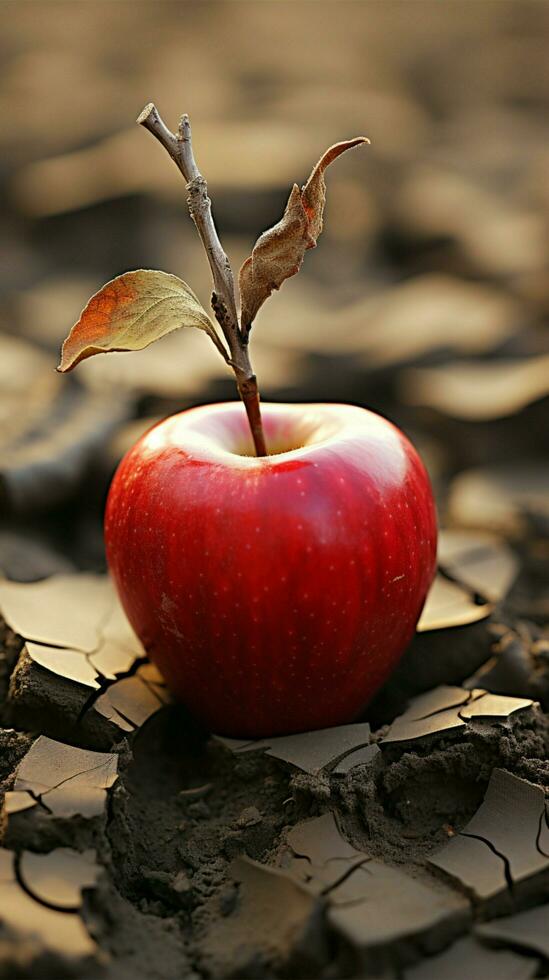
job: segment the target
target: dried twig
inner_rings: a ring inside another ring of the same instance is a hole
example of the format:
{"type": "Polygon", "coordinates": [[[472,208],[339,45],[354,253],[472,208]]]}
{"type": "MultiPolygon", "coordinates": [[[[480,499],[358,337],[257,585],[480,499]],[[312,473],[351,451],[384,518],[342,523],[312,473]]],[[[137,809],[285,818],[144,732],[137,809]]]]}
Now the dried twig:
{"type": "Polygon", "coordinates": [[[146,105],[136,121],[150,131],[165,148],[185,179],[189,194],[188,203],[190,213],[205,248],[213,278],[212,308],[229,347],[231,357],[229,362],[235,373],[238,389],[245,406],[257,455],[267,455],[261,419],[257,381],[250,362],[247,341],[239,327],[233,275],[229,260],[221,245],[213,218],[206,180],[198,169],[193,153],[189,117],[182,115],[177,135],[169,131],[153,103],[146,105]]]}

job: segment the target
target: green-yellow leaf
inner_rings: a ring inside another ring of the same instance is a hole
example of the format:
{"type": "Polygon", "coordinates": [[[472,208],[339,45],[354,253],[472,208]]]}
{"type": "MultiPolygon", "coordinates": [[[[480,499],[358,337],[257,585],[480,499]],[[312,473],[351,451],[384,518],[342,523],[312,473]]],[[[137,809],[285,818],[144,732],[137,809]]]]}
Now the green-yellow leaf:
{"type": "Polygon", "coordinates": [[[110,281],[91,298],[63,344],[60,363],[57,370],[61,372],[70,371],[81,361],[95,354],[116,351],[139,351],[169,333],[181,327],[196,327],[205,330],[226,359],[228,355],[212,321],[189,286],[175,275],[153,270],[139,270],[126,273],[110,281]]]}

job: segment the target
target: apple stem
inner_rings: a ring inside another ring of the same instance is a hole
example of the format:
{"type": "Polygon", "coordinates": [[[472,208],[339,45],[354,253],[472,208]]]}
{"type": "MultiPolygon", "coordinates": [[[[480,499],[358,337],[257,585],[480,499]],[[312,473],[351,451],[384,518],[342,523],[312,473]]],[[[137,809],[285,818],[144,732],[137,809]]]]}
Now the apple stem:
{"type": "Polygon", "coordinates": [[[260,407],[260,400],[256,377],[252,375],[238,384],[238,389],[245,408],[254,444],[255,452],[258,457],[268,455],[263,428],[260,407]]]}
{"type": "Polygon", "coordinates": [[[212,308],[230,350],[230,358],[225,358],[235,372],[237,387],[245,408],[257,456],[268,455],[262,422],[257,380],[252,368],[249,356],[247,331],[241,329],[238,317],[233,273],[229,260],[221,244],[213,218],[207,183],[197,166],[193,152],[189,117],[185,113],[181,118],[177,135],[171,132],[161,118],[154,104],[148,103],[136,121],[153,134],[166,150],[181,172],[186,182],[189,211],[205,249],[213,278],[212,308]]]}

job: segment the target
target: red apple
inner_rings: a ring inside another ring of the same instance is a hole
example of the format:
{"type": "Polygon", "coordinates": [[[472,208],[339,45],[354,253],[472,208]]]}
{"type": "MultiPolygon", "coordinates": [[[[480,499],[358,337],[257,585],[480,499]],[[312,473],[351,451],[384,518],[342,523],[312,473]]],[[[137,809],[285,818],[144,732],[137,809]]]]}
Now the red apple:
{"type": "Polygon", "coordinates": [[[107,504],[105,528],[108,561],[129,620],[172,690],[208,728],[222,734],[246,737],[265,736],[326,727],[354,720],[394,668],[412,636],[435,572],[436,522],[432,491],[423,465],[412,445],[393,424],[365,409],[343,405],[262,404],[266,440],[271,456],[254,457],[244,407],[238,402],[194,408],[163,421],[144,435],[122,460],[112,484],[107,504]]]}

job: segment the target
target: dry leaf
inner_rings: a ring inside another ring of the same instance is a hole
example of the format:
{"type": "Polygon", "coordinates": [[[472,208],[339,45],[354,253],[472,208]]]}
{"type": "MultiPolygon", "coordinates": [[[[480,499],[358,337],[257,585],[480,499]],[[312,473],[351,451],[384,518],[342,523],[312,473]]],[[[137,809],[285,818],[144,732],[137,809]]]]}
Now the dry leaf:
{"type": "Polygon", "coordinates": [[[63,344],[61,362],[57,370],[64,372],[71,370],[82,360],[98,353],[141,350],[172,331],[184,326],[198,327],[206,331],[220,351],[226,356],[225,350],[210,318],[189,286],[176,276],[155,270],[140,270],[124,274],[110,281],[92,297],[63,344]]]}
{"type": "Polygon", "coordinates": [[[104,624],[108,623],[116,600],[112,584],[106,576],[85,573],[70,575],[58,575],[29,585],[0,579],[0,616],[12,631],[27,640],[53,648],[69,647],[90,654],[98,649],[102,637],[104,624]]]}
{"type": "Polygon", "coordinates": [[[491,533],[460,530],[441,530],[438,547],[438,560],[440,568],[429,594],[417,627],[419,633],[476,623],[489,616],[497,603],[503,600],[514,582],[518,571],[518,563],[513,553],[503,540],[491,533]]]}
{"type": "Polygon", "coordinates": [[[461,529],[446,529],[440,535],[438,547],[438,565],[456,582],[472,590],[485,601],[497,603],[503,600],[509,591],[519,572],[518,558],[504,540],[491,533],[461,529]]]}
{"type": "Polygon", "coordinates": [[[448,509],[452,521],[465,527],[487,529],[515,537],[527,533],[529,519],[533,517],[546,521],[549,514],[549,467],[538,460],[532,459],[498,464],[490,467],[465,470],[456,477],[450,487],[448,509]]]}
{"type": "Polygon", "coordinates": [[[44,854],[23,850],[19,862],[19,876],[28,895],[40,903],[63,912],[78,912],[82,905],[82,890],[95,888],[101,867],[96,863],[96,853],[92,848],[80,853],[67,847],[60,847],[44,854]]]}
{"type": "MultiPolygon", "coordinates": [[[[62,911],[56,907],[36,900],[33,895],[21,887],[16,870],[16,859],[14,853],[3,848],[0,851],[0,901],[2,909],[2,925],[15,932],[20,950],[26,944],[38,942],[42,960],[46,952],[72,959],[93,956],[97,951],[96,944],[90,936],[80,916],[72,911],[62,911]]],[[[56,861],[56,850],[47,855],[47,861],[53,855],[52,862],[56,861]]],[[[57,876],[53,873],[50,879],[54,881],[57,876]]]]}
{"type": "Polygon", "coordinates": [[[241,318],[243,329],[248,331],[259,309],[275,288],[279,289],[284,281],[299,272],[306,249],[315,247],[322,228],[323,214],[326,192],[324,173],[328,165],[346,150],[368,141],[364,136],[336,144],[329,148],[315,166],[306,184],[301,190],[294,184],[282,219],[259,237],[250,255],[240,269],[239,278],[242,311],[241,318]]]}
{"type": "Polygon", "coordinates": [[[497,348],[522,328],[520,307],[509,295],[498,288],[484,283],[468,282],[451,275],[434,272],[408,279],[345,308],[340,319],[345,322],[345,333],[341,339],[338,334],[338,349],[359,355],[362,363],[370,367],[374,364],[380,367],[420,360],[436,351],[456,351],[472,354],[488,352],[497,348]]]}
{"type": "Polygon", "coordinates": [[[521,411],[529,405],[549,395],[549,354],[536,357],[499,359],[492,362],[467,360],[456,363],[450,362],[438,366],[408,370],[401,379],[404,399],[411,404],[431,407],[454,418],[479,421],[508,417],[521,411]]]}
{"type": "Polygon", "coordinates": [[[118,779],[118,758],[116,754],[97,752],[62,743],[40,734],[17,769],[13,790],[6,794],[6,810],[9,815],[44,804],[54,817],[65,818],[80,816],[87,820],[102,815],[107,804],[107,792],[118,779]]]}
{"type": "MultiPolygon", "coordinates": [[[[457,259],[465,260],[466,266],[494,278],[520,275],[544,268],[546,249],[545,219],[540,212],[512,200],[508,192],[505,196],[483,188],[475,174],[461,175],[453,169],[421,166],[396,190],[396,199],[393,206],[396,224],[410,242],[446,243],[441,247],[455,251],[457,259]]],[[[468,118],[467,141],[473,141],[468,118]]]]}
{"type": "Polygon", "coordinates": [[[453,582],[448,581],[439,574],[437,574],[426,601],[424,608],[417,626],[417,632],[422,633],[434,630],[445,629],[472,624],[488,617],[494,611],[491,603],[478,604],[474,602],[470,592],[453,582]]]}
{"type": "Polygon", "coordinates": [[[295,282],[285,305],[284,316],[281,320],[276,307],[268,304],[262,310],[261,341],[287,350],[350,358],[368,373],[393,366],[432,360],[434,354],[453,352],[472,357],[498,349],[527,326],[528,321],[517,302],[501,290],[485,283],[467,282],[456,277],[433,272],[414,277],[388,287],[372,279],[360,286],[360,296],[357,300],[335,290],[321,292],[304,277],[295,282]],[[336,317],[339,329],[333,331],[336,317]]]}

